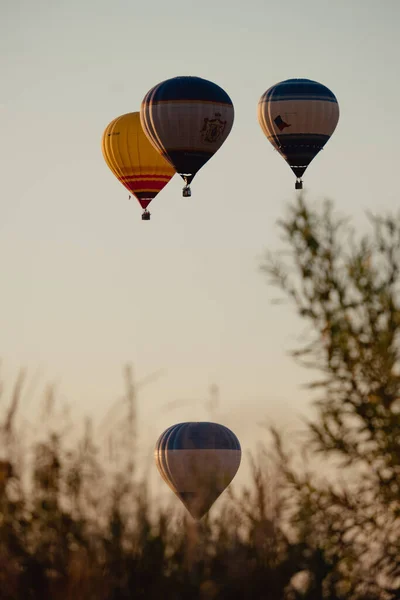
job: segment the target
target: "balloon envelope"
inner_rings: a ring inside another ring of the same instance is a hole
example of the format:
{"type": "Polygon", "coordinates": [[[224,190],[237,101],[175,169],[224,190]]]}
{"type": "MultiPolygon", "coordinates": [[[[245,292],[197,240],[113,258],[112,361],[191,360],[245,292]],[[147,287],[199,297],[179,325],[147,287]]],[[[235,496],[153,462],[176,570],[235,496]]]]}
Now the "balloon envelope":
{"type": "Polygon", "coordinates": [[[152,146],[141,128],[139,111],[125,114],[113,120],[104,131],[102,139],[102,152],[107,165],[117,178],[137,199],[144,210],[154,197],[159,193],[175,174],[175,170],[152,146]]]}
{"type": "Polygon", "coordinates": [[[325,145],[334,131],[339,120],[339,107],[335,95],[325,86],[317,82],[307,79],[290,79],[276,84],[265,92],[258,103],[258,119],[261,127],[270,142],[283,157],[289,165],[297,178],[301,178],[310,163],[325,145]]]}
{"type": "Polygon", "coordinates": [[[143,129],[153,145],[173,166],[186,182],[190,183],[195,175],[216,152],[226,139],[232,127],[234,118],[234,109],[231,99],[223,89],[214,83],[198,77],[181,76],[166,80],[153,87],[143,99],[140,112],[143,129]]]}
{"type": "Polygon", "coordinates": [[[239,441],[233,432],[226,427],[215,423],[203,422],[187,422],[170,426],[158,439],[155,449],[155,462],[162,477],[187,508],[194,519],[201,519],[208,510],[233,479],[239,467],[241,459],[241,449],[239,441]]]}

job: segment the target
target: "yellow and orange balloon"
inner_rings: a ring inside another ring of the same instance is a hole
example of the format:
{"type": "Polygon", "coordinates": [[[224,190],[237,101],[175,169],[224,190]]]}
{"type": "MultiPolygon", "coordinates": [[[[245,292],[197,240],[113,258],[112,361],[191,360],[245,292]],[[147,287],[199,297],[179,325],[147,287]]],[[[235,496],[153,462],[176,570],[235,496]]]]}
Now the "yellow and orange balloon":
{"type": "Polygon", "coordinates": [[[102,136],[102,150],[104,158],[109,168],[117,178],[139,202],[146,215],[150,216],[146,209],[149,204],[173,177],[175,170],[171,165],[152,145],[146,136],[141,125],[139,112],[131,112],[118,117],[107,126],[102,136]]]}

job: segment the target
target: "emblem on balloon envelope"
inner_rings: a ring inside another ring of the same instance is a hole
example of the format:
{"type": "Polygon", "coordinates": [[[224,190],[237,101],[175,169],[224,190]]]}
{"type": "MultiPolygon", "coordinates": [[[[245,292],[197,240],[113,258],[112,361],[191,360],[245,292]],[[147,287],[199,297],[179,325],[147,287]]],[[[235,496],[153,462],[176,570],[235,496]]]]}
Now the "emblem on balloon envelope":
{"type": "Polygon", "coordinates": [[[190,422],[174,425],[169,428],[160,436],[155,448],[155,461],[161,476],[183,503],[194,519],[201,519],[234,478],[241,462],[241,449],[239,441],[234,433],[226,427],[215,423],[201,422],[190,422]]]}
{"type": "Polygon", "coordinates": [[[217,117],[221,116],[218,112],[215,119],[211,119],[205,118],[203,127],[200,132],[204,141],[211,143],[215,143],[218,139],[223,133],[226,126],[226,121],[222,121],[217,117]]]}
{"type": "Polygon", "coordinates": [[[280,131],[282,131],[286,128],[291,126],[291,125],[285,122],[279,114],[274,120],[275,125],[276,124],[280,131]]]}

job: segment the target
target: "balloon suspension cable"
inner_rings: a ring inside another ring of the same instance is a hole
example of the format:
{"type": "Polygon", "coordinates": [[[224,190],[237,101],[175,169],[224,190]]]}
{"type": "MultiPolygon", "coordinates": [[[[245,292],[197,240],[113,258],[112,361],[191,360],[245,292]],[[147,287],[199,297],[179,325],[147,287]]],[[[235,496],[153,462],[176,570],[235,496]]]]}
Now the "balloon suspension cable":
{"type": "Polygon", "coordinates": [[[303,183],[301,179],[299,177],[296,181],[295,185],[295,189],[298,190],[302,190],[303,188],[303,183]]]}

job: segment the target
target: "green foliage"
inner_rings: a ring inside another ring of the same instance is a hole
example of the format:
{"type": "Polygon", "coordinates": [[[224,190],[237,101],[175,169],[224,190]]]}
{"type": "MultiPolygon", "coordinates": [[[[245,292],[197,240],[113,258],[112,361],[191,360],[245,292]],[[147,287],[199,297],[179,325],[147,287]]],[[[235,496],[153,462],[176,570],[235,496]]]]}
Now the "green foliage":
{"type": "MultiPolygon", "coordinates": [[[[327,525],[330,517],[344,544],[351,538],[358,546],[353,560],[378,569],[378,580],[400,593],[400,339],[400,218],[369,215],[373,233],[358,238],[346,221],[335,216],[331,202],[326,202],[320,211],[311,209],[301,196],[296,205],[291,206],[287,218],[280,223],[289,251],[285,259],[269,254],[263,268],[273,284],[279,287],[294,304],[300,317],[308,323],[310,335],[293,354],[298,360],[322,373],[322,379],[310,383],[309,388],[319,391],[316,419],[308,423],[311,446],[326,458],[333,456],[340,461],[340,473],[349,483],[336,492],[331,488],[318,485],[314,491],[306,494],[308,500],[316,499],[315,516],[323,514],[327,525]]],[[[292,483],[304,491],[304,482],[297,481],[292,483]]],[[[326,540],[334,538],[333,531],[328,533],[326,540]]],[[[341,553],[335,548],[336,558],[341,553]]]]}

